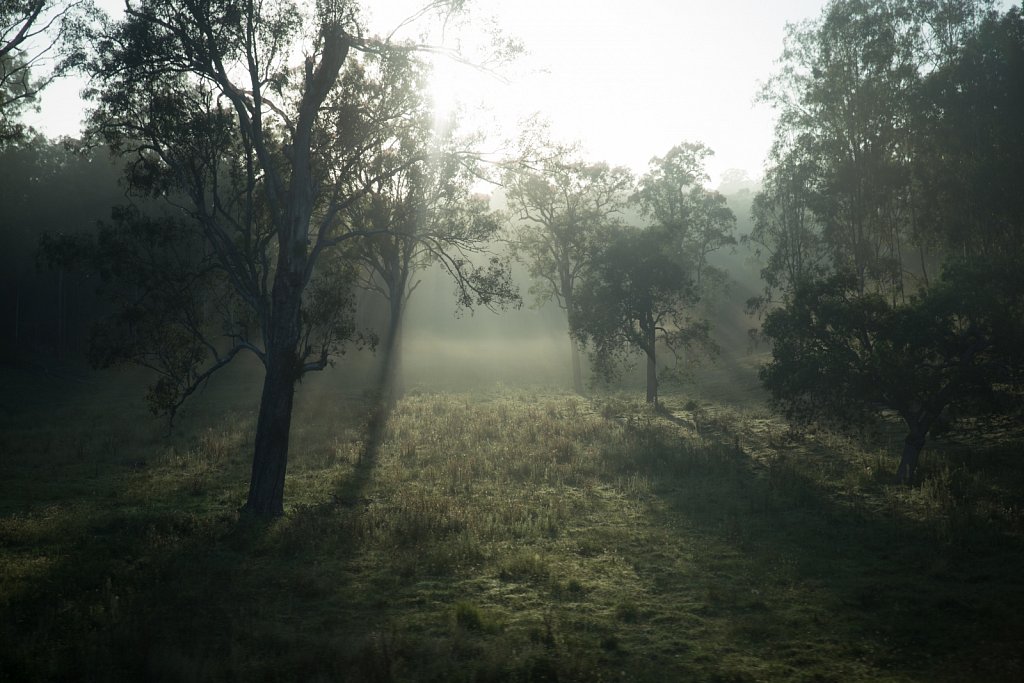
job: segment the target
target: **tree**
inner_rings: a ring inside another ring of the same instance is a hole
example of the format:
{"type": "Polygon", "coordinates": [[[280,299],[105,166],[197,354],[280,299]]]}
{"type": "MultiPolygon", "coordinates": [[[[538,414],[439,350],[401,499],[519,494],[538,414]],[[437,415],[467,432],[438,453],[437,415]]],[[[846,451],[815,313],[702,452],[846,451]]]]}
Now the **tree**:
{"type": "Polygon", "coordinates": [[[751,209],[753,230],[742,238],[762,263],[761,278],[764,283],[764,294],[748,301],[748,308],[754,311],[762,311],[774,304],[787,300],[798,283],[824,275],[830,267],[820,221],[813,208],[809,185],[816,173],[815,160],[799,157],[799,150],[791,150],[786,159],[777,161],[766,176],[762,189],[755,197],[751,209]]]}
{"type": "Polygon", "coordinates": [[[917,209],[921,223],[928,226],[931,238],[948,252],[972,260],[985,260],[1011,254],[1024,258],[1024,198],[1018,188],[1024,175],[1024,130],[1019,123],[1024,119],[1024,11],[1014,7],[1002,16],[992,13],[963,38],[962,50],[946,58],[942,65],[926,77],[916,101],[915,174],[919,184],[917,209]]]}
{"type": "Polygon", "coordinates": [[[959,416],[992,412],[996,396],[1021,390],[1024,336],[1024,280],[1013,263],[1003,267],[991,263],[983,268],[949,268],[934,286],[896,305],[878,293],[860,293],[857,273],[842,272],[825,279],[799,282],[788,306],[774,310],[766,317],[763,332],[773,342],[773,360],[761,370],[761,380],[771,393],[774,406],[797,425],[817,421],[844,429],[858,428],[868,420],[893,410],[908,428],[896,478],[897,483],[911,483],[915,477],[920,452],[927,439],[959,416]],[[992,275],[998,275],[999,288],[991,288],[992,275]]]}
{"type": "Polygon", "coordinates": [[[892,410],[908,428],[896,480],[913,481],[922,445],[959,413],[994,414],[1005,409],[989,399],[1020,383],[1021,295],[1019,265],[1022,213],[1019,197],[1011,189],[1021,176],[1020,95],[1023,32],[1017,9],[1000,18],[986,11],[992,3],[834,0],[819,21],[790,29],[782,70],[765,91],[781,112],[765,191],[756,199],[756,226],[751,238],[769,257],[764,272],[767,302],[781,306],[768,314],[762,331],[772,342],[772,360],[760,376],[777,406],[794,422],[819,421],[847,428],[892,410]],[[925,249],[936,247],[944,262],[939,279],[929,277],[925,249]],[[920,267],[915,271],[908,247],[916,247],[920,267]]]}
{"type": "Polygon", "coordinates": [[[350,224],[366,226],[374,236],[352,242],[347,256],[362,265],[362,286],[381,295],[388,303],[387,327],[383,340],[380,386],[386,402],[397,398],[396,378],[400,362],[400,329],[405,307],[419,283],[414,275],[435,263],[451,276],[456,288],[456,301],[459,308],[481,305],[492,309],[520,303],[518,289],[512,282],[508,263],[487,251],[489,244],[497,238],[502,226],[499,215],[490,211],[488,198],[471,194],[471,185],[477,174],[476,164],[458,153],[459,146],[447,126],[433,132],[430,139],[410,141],[399,152],[423,155],[423,148],[430,147],[429,162],[410,167],[392,176],[370,184],[370,191],[347,209],[350,224]],[[487,265],[475,266],[471,256],[487,255],[487,265]]]}
{"type": "MultiPolygon", "coordinates": [[[[632,177],[627,169],[600,163],[591,164],[569,158],[565,151],[544,162],[539,169],[517,170],[507,175],[505,182],[508,205],[519,220],[513,240],[513,247],[518,257],[527,264],[535,284],[530,289],[541,305],[553,298],[570,320],[573,314],[578,283],[590,270],[592,257],[610,229],[617,224],[617,216],[624,207],[632,177]]],[[[583,390],[582,373],[578,347],[570,335],[573,388],[580,394],[583,390]]]]}
{"type": "Polygon", "coordinates": [[[958,15],[965,22],[990,2],[938,3],[915,0],[832,0],[817,20],[789,27],[780,71],[769,81],[761,96],[779,112],[773,151],[773,167],[786,176],[794,159],[814,160],[812,165],[803,164],[805,204],[813,210],[832,266],[857,273],[860,291],[880,291],[895,301],[914,289],[917,275],[910,256],[924,248],[920,223],[915,213],[911,168],[913,129],[912,104],[924,74],[952,48],[961,26],[951,23],[958,15]]]}
{"type": "Polygon", "coordinates": [[[84,59],[84,45],[99,15],[91,0],[76,0],[66,3],[49,0],[0,0],[0,145],[22,136],[22,127],[18,122],[19,115],[32,104],[39,92],[55,79],[78,67],[84,59]]]}
{"type": "Polygon", "coordinates": [[[593,256],[590,268],[578,285],[575,307],[570,312],[570,322],[574,337],[581,343],[591,347],[595,368],[606,380],[614,377],[633,351],[641,351],[646,357],[646,398],[649,403],[657,403],[658,393],[657,346],[662,343],[674,356],[685,348],[710,347],[707,321],[692,319],[688,312],[699,299],[692,271],[673,253],[670,233],[663,228],[641,230],[619,229],[593,256]]]}
{"type": "Polygon", "coordinates": [[[736,223],[734,213],[728,208],[724,195],[706,188],[709,178],[705,169],[706,159],[714,153],[701,143],[684,143],[674,146],[664,157],[651,158],[648,172],[641,178],[632,199],[639,207],[643,215],[665,230],[681,257],[692,265],[695,282],[698,290],[705,299],[710,299],[716,290],[723,287],[727,276],[708,264],[707,256],[725,246],[737,244],[732,234],[736,223]]]}
{"type": "Polygon", "coordinates": [[[97,315],[100,307],[85,273],[73,274],[65,269],[52,272],[37,267],[37,253],[40,237],[47,233],[73,234],[92,231],[97,220],[109,216],[110,206],[123,199],[123,192],[118,186],[119,169],[113,164],[107,149],[82,149],[74,140],[50,141],[37,135],[17,140],[0,149],[0,185],[3,189],[3,209],[0,213],[0,298],[3,302],[3,323],[0,327],[0,344],[7,359],[30,353],[33,363],[44,363],[67,352],[85,352],[88,322],[97,315]]]}
{"type": "MultiPolygon", "coordinates": [[[[345,323],[344,289],[338,287],[346,271],[339,252],[348,242],[377,233],[374,229],[349,223],[347,209],[371,193],[377,184],[425,161],[419,154],[396,154],[402,140],[394,134],[398,122],[417,120],[429,127],[432,118],[416,91],[423,86],[414,46],[365,36],[357,5],[341,0],[319,2],[309,10],[292,2],[144,0],[127,4],[124,19],[110,26],[97,46],[98,56],[92,65],[98,105],[92,117],[92,130],[132,161],[128,177],[132,189],[168,199],[176,212],[169,219],[195,228],[201,236],[203,257],[194,264],[215,272],[233,301],[223,306],[227,317],[206,330],[195,324],[180,340],[180,352],[163,353],[156,364],[188,382],[169,385],[168,405],[176,405],[200,381],[242,351],[253,352],[265,367],[246,510],[259,514],[281,514],[295,383],[307,372],[325,369],[353,330],[345,323]]],[[[462,3],[434,2],[426,10],[448,12],[462,3]]]]}

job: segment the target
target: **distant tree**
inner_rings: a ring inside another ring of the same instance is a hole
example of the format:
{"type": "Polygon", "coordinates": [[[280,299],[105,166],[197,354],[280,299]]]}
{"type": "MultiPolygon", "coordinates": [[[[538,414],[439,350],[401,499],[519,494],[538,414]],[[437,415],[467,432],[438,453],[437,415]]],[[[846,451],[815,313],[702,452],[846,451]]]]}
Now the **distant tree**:
{"type": "Polygon", "coordinates": [[[982,268],[950,268],[934,286],[897,305],[878,293],[860,293],[857,273],[843,272],[824,279],[799,282],[788,305],[768,313],[763,332],[772,342],[773,358],[761,372],[762,382],[771,393],[773,404],[797,425],[815,421],[845,429],[856,428],[888,411],[894,411],[908,428],[896,478],[897,483],[914,482],[919,456],[927,438],[945,427],[958,416],[993,413],[1016,403],[1024,375],[1024,279],[1018,266],[990,264],[982,268]],[[1001,392],[1010,401],[999,407],[996,400],[1001,392]],[[994,275],[1001,284],[997,289],[990,286],[994,275]]]}
{"type": "MultiPolygon", "coordinates": [[[[347,322],[344,288],[348,270],[339,251],[353,240],[373,235],[370,227],[350,224],[347,209],[371,194],[380,183],[426,161],[422,156],[398,154],[397,123],[416,119],[429,128],[433,117],[416,92],[424,87],[414,45],[365,35],[357,3],[335,0],[302,5],[293,2],[255,3],[144,0],[127,4],[124,19],[110,25],[99,42],[92,70],[98,105],[92,117],[92,130],[133,162],[127,178],[134,191],[168,199],[174,212],[168,216],[173,225],[196,227],[204,247],[190,265],[221,274],[212,282],[232,300],[219,305],[227,316],[205,328],[191,321],[175,352],[162,352],[156,362],[170,379],[160,387],[160,400],[173,407],[200,381],[242,351],[252,352],[266,367],[255,436],[252,473],[246,509],[259,514],[281,514],[295,384],[306,372],[324,369],[353,331],[347,322]]],[[[434,2],[416,17],[461,9],[462,2],[434,2]]]]}
{"type": "Polygon", "coordinates": [[[707,321],[693,319],[689,312],[699,299],[693,274],[673,251],[670,234],[663,228],[640,230],[625,228],[616,231],[594,254],[590,268],[577,285],[575,305],[570,312],[571,328],[576,339],[591,348],[595,369],[606,379],[613,378],[627,361],[631,352],[641,351],[646,359],[647,402],[658,403],[657,347],[660,343],[674,356],[684,349],[698,347],[711,348],[707,321]]]}
{"type": "Polygon", "coordinates": [[[651,158],[648,172],[640,178],[637,189],[632,198],[643,214],[663,229],[681,257],[690,264],[698,291],[708,300],[725,284],[726,275],[708,264],[708,255],[724,247],[737,244],[733,233],[736,220],[723,195],[706,188],[709,179],[705,167],[706,159],[714,153],[701,143],[683,143],[674,147],[663,157],[651,158]]]}
{"type": "Polygon", "coordinates": [[[813,205],[813,198],[809,186],[817,172],[814,159],[800,158],[799,150],[789,150],[787,159],[777,159],[766,176],[761,191],[755,196],[751,209],[753,226],[751,232],[742,239],[762,264],[761,277],[764,284],[763,294],[750,300],[747,306],[754,311],[763,311],[778,303],[786,301],[797,284],[824,275],[830,267],[821,223],[813,205]]]}
{"type": "Polygon", "coordinates": [[[0,0],[0,146],[20,136],[23,128],[18,120],[21,113],[32,105],[40,91],[55,79],[81,65],[87,40],[100,15],[91,0],[75,0],[71,2],[59,2],[55,0],[0,0]]]}
{"type": "Polygon", "coordinates": [[[721,176],[717,191],[726,196],[755,191],[759,187],[760,183],[749,175],[747,171],[743,169],[730,168],[725,170],[721,176]]]}
{"type": "MultiPolygon", "coordinates": [[[[553,298],[571,320],[576,302],[576,289],[580,280],[589,273],[593,255],[607,238],[609,230],[619,223],[619,215],[625,206],[633,178],[627,169],[600,163],[592,164],[575,160],[563,152],[546,161],[538,168],[511,172],[505,179],[506,195],[509,207],[518,220],[512,242],[517,257],[526,263],[534,283],[531,290],[540,305],[553,298]]],[[[570,335],[572,373],[574,390],[581,393],[583,388],[579,349],[570,335]]]]}
{"type": "Polygon", "coordinates": [[[0,346],[6,351],[32,355],[33,362],[45,363],[68,352],[85,353],[88,322],[100,308],[85,274],[59,269],[52,271],[37,266],[37,250],[43,234],[92,232],[97,221],[109,216],[111,205],[123,200],[123,190],[118,187],[119,170],[105,148],[84,149],[74,141],[51,141],[37,135],[12,141],[0,150],[0,193],[3,199],[0,214],[0,309],[3,317],[0,326],[0,346]]]}
{"type": "MultiPolygon", "coordinates": [[[[387,327],[383,338],[380,387],[387,401],[397,398],[396,378],[400,362],[400,328],[406,305],[419,283],[416,274],[435,264],[451,276],[456,288],[456,304],[460,308],[478,305],[494,309],[520,304],[518,288],[512,283],[509,263],[488,251],[503,227],[500,215],[489,210],[489,198],[472,194],[472,184],[478,174],[476,161],[458,153],[464,146],[452,137],[450,127],[431,131],[411,131],[397,154],[418,154],[430,160],[413,165],[389,177],[370,182],[368,192],[346,210],[350,224],[364,227],[371,235],[350,244],[347,256],[359,264],[362,286],[381,295],[388,303],[387,327]],[[487,262],[483,267],[474,263],[482,257],[487,262]]],[[[373,175],[372,168],[361,172],[373,175]]]]}

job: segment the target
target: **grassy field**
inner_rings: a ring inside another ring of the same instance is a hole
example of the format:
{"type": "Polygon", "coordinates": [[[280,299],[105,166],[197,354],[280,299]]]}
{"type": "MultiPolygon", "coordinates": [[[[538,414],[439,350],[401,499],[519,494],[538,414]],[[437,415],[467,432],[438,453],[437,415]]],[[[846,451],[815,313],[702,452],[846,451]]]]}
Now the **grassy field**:
{"type": "Polygon", "coordinates": [[[0,680],[299,681],[1018,681],[1024,679],[1024,474],[1019,433],[940,444],[925,451],[924,482],[909,490],[890,486],[898,434],[879,433],[855,442],[823,432],[794,442],[783,425],[755,401],[733,401],[734,382],[667,397],[662,412],[639,403],[640,393],[600,394],[588,399],[547,389],[483,386],[468,392],[432,393],[413,387],[391,414],[379,443],[368,440],[368,403],[358,394],[304,385],[296,418],[284,517],[267,523],[238,516],[247,484],[256,395],[252,384],[200,395],[172,433],[148,416],[132,377],[103,375],[72,383],[11,370],[0,407],[0,680]]]}

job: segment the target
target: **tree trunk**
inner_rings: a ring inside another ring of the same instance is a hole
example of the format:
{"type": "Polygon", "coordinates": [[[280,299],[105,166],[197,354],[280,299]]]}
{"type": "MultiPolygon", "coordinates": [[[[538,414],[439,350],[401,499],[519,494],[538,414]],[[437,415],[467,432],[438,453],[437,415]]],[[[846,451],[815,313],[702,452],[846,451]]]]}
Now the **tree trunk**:
{"type": "Polygon", "coordinates": [[[648,352],[647,350],[647,384],[646,401],[657,405],[658,399],[658,384],[655,352],[653,344],[648,352]]]}
{"type": "Polygon", "coordinates": [[[564,272],[561,277],[564,307],[566,314],[570,345],[570,359],[573,387],[574,392],[582,395],[584,391],[580,353],[579,346],[572,333],[571,315],[574,305],[572,281],[564,272]]]}
{"type": "Polygon", "coordinates": [[[389,316],[388,327],[382,350],[382,362],[379,380],[379,387],[383,404],[390,408],[401,398],[402,388],[399,384],[399,367],[401,359],[400,338],[403,309],[402,303],[403,293],[392,294],[389,309],[389,316]]]}
{"type": "Polygon", "coordinates": [[[271,295],[272,304],[266,344],[266,370],[256,431],[253,462],[248,499],[245,508],[258,515],[283,515],[283,498],[295,388],[295,384],[301,375],[299,364],[298,349],[301,336],[301,307],[303,284],[302,274],[304,263],[301,252],[284,239],[271,295]]]}
{"type": "Polygon", "coordinates": [[[647,392],[646,399],[647,403],[653,403],[656,407],[658,403],[658,384],[656,358],[656,340],[657,340],[655,323],[652,317],[648,314],[642,319],[640,324],[643,336],[644,344],[643,349],[647,357],[647,392]]]}
{"type": "Polygon", "coordinates": [[[16,284],[15,312],[14,325],[14,346],[16,350],[20,348],[20,312],[21,294],[20,277],[16,284]]]}
{"type": "Polygon", "coordinates": [[[283,514],[283,498],[295,385],[295,360],[293,351],[287,349],[269,356],[262,394],[255,439],[255,449],[248,498],[245,508],[255,514],[277,516],[283,514]]]}
{"type": "Polygon", "coordinates": [[[926,432],[916,427],[906,436],[900,462],[897,470],[896,479],[896,484],[912,484],[915,479],[920,453],[925,443],[926,437],[926,432]]]}
{"type": "Polygon", "coordinates": [[[576,393],[582,395],[584,391],[582,376],[581,360],[579,347],[575,339],[570,338],[573,388],[576,393]]]}

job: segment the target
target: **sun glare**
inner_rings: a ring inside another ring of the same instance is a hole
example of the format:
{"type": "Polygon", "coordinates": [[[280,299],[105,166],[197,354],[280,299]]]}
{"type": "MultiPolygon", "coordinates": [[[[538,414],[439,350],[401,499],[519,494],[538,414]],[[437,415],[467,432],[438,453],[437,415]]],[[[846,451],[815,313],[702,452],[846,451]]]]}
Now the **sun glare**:
{"type": "Polygon", "coordinates": [[[465,68],[461,65],[444,56],[437,56],[432,61],[431,73],[428,85],[428,92],[433,109],[435,122],[448,121],[458,110],[464,94],[462,90],[463,83],[460,79],[465,68]]]}

